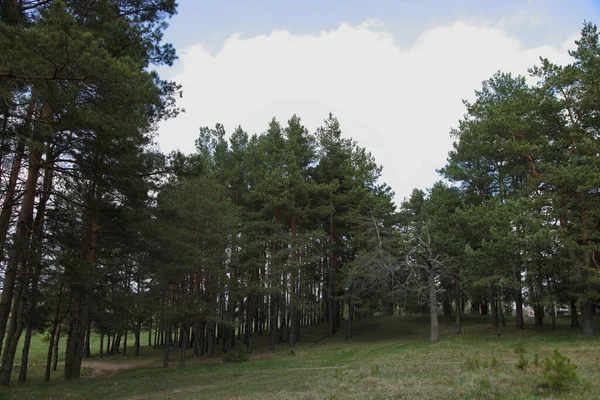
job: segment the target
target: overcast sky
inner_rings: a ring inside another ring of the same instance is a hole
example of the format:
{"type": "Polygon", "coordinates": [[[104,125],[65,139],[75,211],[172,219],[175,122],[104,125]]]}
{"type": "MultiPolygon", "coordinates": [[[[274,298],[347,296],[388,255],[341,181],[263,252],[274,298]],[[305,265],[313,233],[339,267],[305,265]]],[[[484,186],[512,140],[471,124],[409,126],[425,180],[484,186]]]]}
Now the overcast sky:
{"type": "Polygon", "coordinates": [[[302,118],[304,125],[313,133],[331,111],[339,119],[344,136],[351,137],[371,152],[383,167],[383,180],[393,188],[398,203],[415,188],[427,189],[439,178],[435,170],[443,166],[452,143],[449,132],[464,114],[462,99],[473,99],[473,92],[481,86],[481,82],[498,70],[526,75],[528,68],[536,64],[540,55],[560,64],[569,62],[568,49],[573,48],[584,20],[599,22],[600,8],[596,1],[511,1],[327,0],[262,0],[214,1],[180,0],[177,15],[172,20],[164,38],[175,45],[180,59],[172,67],[159,69],[160,76],[183,84],[183,98],[178,102],[187,112],[160,125],[158,142],[163,151],[179,150],[192,153],[199,127],[223,123],[229,134],[239,124],[250,134],[263,132],[272,116],[284,123],[295,113],[302,118]]]}

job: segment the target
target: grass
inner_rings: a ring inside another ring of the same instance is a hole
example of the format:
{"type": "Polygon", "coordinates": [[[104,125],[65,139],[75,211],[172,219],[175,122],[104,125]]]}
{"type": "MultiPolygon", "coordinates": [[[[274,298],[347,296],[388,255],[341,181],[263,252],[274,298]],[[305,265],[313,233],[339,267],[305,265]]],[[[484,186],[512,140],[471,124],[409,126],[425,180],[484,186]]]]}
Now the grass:
{"type": "MultiPolygon", "coordinates": [[[[56,376],[48,385],[35,375],[30,384],[0,392],[0,397],[20,399],[199,399],[396,399],[583,399],[600,398],[600,355],[598,338],[584,338],[569,328],[565,318],[554,333],[548,329],[538,330],[529,325],[523,332],[510,327],[492,329],[487,318],[470,317],[465,320],[465,334],[453,335],[451,322],[443,323],[440,343],[433,345],[427,343],[429,325],[427,317],[387,317],[367,320],[355,320],[354,340],[345,342],[343,328],[334,339],[324,339],[325,326],[307,328],[302,333],[301,340],[291,353],[287,345],[279,345],[275,353],[266,352],[266,337],[257,339],[258,350],[249,362],[236,364],[206,363],[202,360],[190,358],[190,365],[184,368],[159,369],[162,353],[144,346],[141,358],[115,356],[108,357],[106,363],[139,363],[141,368],[119,372],[114,375],[89,378],[67,383],[56,376]],[[555,348],[578,365],[579,380],[563,393],[555,394],[545,386],[540,363],[536,366],[535,359],[542,360],[551,354],[555,348]],[[529,362],[523,370],[519,370],[516,365],[521,355],[529,362]]],[[[179,352],[174,349],[172,361],[175,366],[179,352]]]]}

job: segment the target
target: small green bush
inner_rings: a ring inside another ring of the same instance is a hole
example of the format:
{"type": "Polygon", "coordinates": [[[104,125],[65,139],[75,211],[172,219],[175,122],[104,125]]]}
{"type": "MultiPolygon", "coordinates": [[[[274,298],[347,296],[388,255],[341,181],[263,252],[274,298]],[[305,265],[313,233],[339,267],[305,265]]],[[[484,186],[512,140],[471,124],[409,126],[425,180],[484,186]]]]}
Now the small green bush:
{"type": "Polygon", "coordinates": [[[480,368],[481,364],[477,356],[471,357],[468,356],[465,362],[465,366],[467,370],[472,371],[477,369],[480,368]]]}
{"type": "Polygon", "coordinates": [[[526,350],[524,344],[520,342],[519,342],[515,344],[513,348],[514,352],[518,354],[522,354],[526,352],[526,350]]]}
{"type": "Polygon", "coordinates": [[[39,340],[43,343],[48,343],[50,340],[50,334],[47,332],[45,332],[39,336],[39,340]]]}
{"type": "Polygon", "coordinates": [[[371,367],[371,377],[376,377],[378,376],[380,371],[379,369],[379,365],[375,365],[371,367]]]}
{"type": "Polygon", "coordinates": [[[495,357],[493,357],[491,361],[490,366],[493,369],[498,369],[500,365],[500,364],[497,358],[495,357]]]}
{"type": "Polygon", "coordinates": [[[549,387],[556,392],[563,391],[569,383],[577,380],[577,366],[571,362],[569,358],[563,355],[555,348],[552,357],[545,358],[543,375],[549,387]]]}
{"type": "Polygon", "coordinates": [[[516,365],[515,365],[518,370],[524,371],[526,368],[528,364],[528,362],[525,358],[523,354],[524,353],[521,353],[518,361],[516,365]]]}
{"type": "Polygon", "coordinates": [[[224,359],[225,363],[232,362],[236,363],[248,361],[248,350],[246,346],[236,346],[229,352],[225,354],[224,359]]]}

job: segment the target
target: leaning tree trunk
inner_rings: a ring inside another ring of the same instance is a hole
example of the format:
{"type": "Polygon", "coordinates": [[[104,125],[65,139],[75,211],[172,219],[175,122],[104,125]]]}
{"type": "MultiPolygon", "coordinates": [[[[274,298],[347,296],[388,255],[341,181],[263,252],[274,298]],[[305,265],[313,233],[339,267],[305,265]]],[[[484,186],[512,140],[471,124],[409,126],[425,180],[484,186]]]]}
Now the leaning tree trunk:
{"type": "Polygon", "coordinates": [[[19,282],[18,286],[15,292],[15,300],[12,305],[10,321],[8,327],[6,339],[6,346],[2,356],[0,368],[0,386],[8,387],[10,383],[16,350],[24,325],[24,315],[26,300],[22,297],[26,297],[28,280],[26,278],[22,278],[22,282],[19,282]]]}
{"type": "Polygon", "coordinates": [[[6,267],[2,294],[0,298],[0,351],[4,340],[5,331],[7,325],[12,303],[21,300],[15,296],[13,299],[17,276],[18,268],[20,264],[25,268],[24,261],[26,262],[31,233],[33,229],[33,213],[35,201],[36,190],[39,174],[41,162],[41,151],[34,146],[29,157],[29,166],[21,210],[14,236],[14,244],[12,253],[6,267]]]}
{"type": "MultiPolygon", "coordinates": [[[[11,216],[14,204],[14,199],[15,191],[21,170],[21,166],[25,148],[25,139],[29,134],[32,119],[35,109],[35,104],[37,100],[34,89],[30,99],[29,105],[26,114],[26,118],[19,132],[19,137],[15,151],[14,157],[8,183],[5,191],[5,195],[0,214],[0,262],[3,262],[4,249],[11,216]]],[[[49,116],[51,119],[51,115],[42,115],[42,118],[49,116]]],[[[47,109],[45,110],[49,113],[52,111],[47,109]]],[[[0,347],[1,349],[2,340],[0,340],[0,347]]],[[[8,288],[5,282],[4,288],[8,288]]]]}
{"type": "Polygon", "coordinates": [[[41,163],[41,151],[35,145],[31,152],[24,198],[15,235],[15,245],[7,266],[5,276],[5,286],[0,303],[0,342],[6,340],[6,347],[3,352],[0,367],[0,385],[9,386],[17,345],[24,328],[26,306],[29,293],[29,286],[32,273],[29,261],[29,251],[31,236],[34,226],[33,212],[38,179],[41,163]],[[10,321],[5,337],[5,331],[6,319],[10,314],[10,321]]]}

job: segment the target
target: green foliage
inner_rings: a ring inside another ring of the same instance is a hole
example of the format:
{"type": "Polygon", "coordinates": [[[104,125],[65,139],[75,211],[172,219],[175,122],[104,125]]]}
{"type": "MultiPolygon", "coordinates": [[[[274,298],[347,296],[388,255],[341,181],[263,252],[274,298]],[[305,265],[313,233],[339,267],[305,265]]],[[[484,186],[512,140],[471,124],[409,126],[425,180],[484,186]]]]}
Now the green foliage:
{"type": "Polygon", "coordinates": [[[544,361],[544,367],[543,374],[545,381],[552,390],[556,392],[562,391],[571,383],[577,380],[577,366],[571,362],[569,358],[563,355],[556,348],[551,357],[546,357],[544,361]]]}
{"type": "Polygon", "coordinates": [[[525,358],[524,353],[520,353],[520,355],[518,361],[515,365],[516,368],[522,371],[524,371],[527,367],[529,363],[527,359],[525,358]]]}
{"type": "Polygon", "coordinates": [[[224,355],[224,361],[227,363],[236,363],[245,362],[249,360],[248,352],[248,348],[242,344],[238,346],[234,346],[231,351],[224,355]]]}
{"type": "Polygon", "coordinates": [[[44,343],[48,343],[50,340],[50,334],[48,332],[44,332],[44,333],[39,335],[39,338],[40,342],[44,343]]]}
{"type": "Polygon", "coordinates": [[[523,342],[518,342],[514,345],[513,350],[514,352],[518,354],[522,354],[526,352],[525,346],[523,342]]]}
{"type": "Polygon", "coordinates": [[[468,356],[464,364],[465,368],[470,371],[473,371],[481,367],[481,363],[479,359],[476,354],[475,356],[468,356]]]}
{"type": "Polygon", "coordinates": [[[500,364],[497,358],[494,356],[491,361],[490,363],[490,367],[495,370],[499,368],[500,364]]]}
{"type": "Polygon", "coordinates": [[[376,377],[378,376],[380,372],[379,365],[375,365],[371,367],[371,374],[370,372],[371,377],[376,377]]]}

